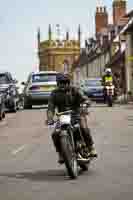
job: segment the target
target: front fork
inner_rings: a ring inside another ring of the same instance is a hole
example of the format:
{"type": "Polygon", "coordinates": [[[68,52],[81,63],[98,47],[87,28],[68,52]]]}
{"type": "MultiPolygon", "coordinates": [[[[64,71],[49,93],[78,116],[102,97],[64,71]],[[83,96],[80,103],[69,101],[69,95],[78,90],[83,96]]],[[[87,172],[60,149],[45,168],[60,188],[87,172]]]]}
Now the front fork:
{"type": "Polygon", "coordinates": [[[82,132],[82,131],[79,124],[74,125],[76,126],[75,130],[73,131],[74,135],[75,149],[76,153],[79,153],[84,156],[84,154],[87,150],[88,153],[88,149],[85,148],[87,148],[86,145],[82,132]]]}
{"type": "Polygon", "coordinates": [[[74,153],[75,151],[75,142],[74,135],[72,127],[68,127],[64,130],[61,129],[60,135],[59,136],[61,137],[66,136],[64,137],[69,137],[72,147],[74,153]]]}
{"type": "Polygon", "coordinates": [[[69,137],[69,139],[71,143],[72,148],[75,152],[75,141],[73,132],[72,127],[67,127],[63,128],[58,125],[60,124],[57,124],[55,129],[55,133],[53,137],[52,137],[58,153],[59,151],[61,154],[60,149],[60,138],[63,137],[69,137]]]}

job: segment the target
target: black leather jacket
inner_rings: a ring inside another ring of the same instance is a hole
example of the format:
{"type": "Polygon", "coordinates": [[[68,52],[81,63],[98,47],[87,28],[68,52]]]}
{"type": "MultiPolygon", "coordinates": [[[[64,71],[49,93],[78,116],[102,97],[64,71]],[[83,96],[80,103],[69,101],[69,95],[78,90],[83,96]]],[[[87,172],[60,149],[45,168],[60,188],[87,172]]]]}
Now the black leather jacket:
{"type": "Polygon", "coordinates": [[[48,109],[47,114],[48,120],[52,120],[54,116],[55,110],[57,107],[58,112],[63,112],[67,110],[72,110],[77,113],[79,113],[80,109],[80,104],[89,99],[88,98],[88,97],[83,95],[81,91],[74,87],[70,87],[69,91],[64,91],[60,90],[60,88],[55,89],[51,94],[48,104],[48,109]]]}

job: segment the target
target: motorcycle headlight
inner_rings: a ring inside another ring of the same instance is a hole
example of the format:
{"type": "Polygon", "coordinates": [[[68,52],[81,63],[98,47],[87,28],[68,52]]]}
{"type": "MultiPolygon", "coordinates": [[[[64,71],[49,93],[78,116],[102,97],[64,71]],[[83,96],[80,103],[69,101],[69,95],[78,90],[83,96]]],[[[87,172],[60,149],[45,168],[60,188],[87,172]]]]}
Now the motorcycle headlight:
{"type": "Polygon", "coordinates": [[[56,128],[55,130],[56,132],[60,132],[62,130],[60,128],[56,128]]]}
{"type": "Polygon", "coordinates": [[[60,122],[63,126],[63,124],[67,124],[67,125],[71,124],[71,115],[61,115],[60,118],[60,122]]]}

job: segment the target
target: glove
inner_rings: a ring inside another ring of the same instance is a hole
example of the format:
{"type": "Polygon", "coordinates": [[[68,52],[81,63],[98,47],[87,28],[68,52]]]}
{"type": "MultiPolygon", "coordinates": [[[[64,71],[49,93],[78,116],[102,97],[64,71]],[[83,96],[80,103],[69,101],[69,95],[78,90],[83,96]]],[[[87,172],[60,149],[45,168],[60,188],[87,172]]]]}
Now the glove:
{"type": "Polygon", "coordinates": [[[88,106],[86,107],[90,107],[91,105],[91,101],[90,100],[86,100],[84,103],[88,106]]]}
{"type": "Polygon", "coordinates": [[[49,125],[54,125],[54,120],[50,120],[46,123],[49,125]]]}

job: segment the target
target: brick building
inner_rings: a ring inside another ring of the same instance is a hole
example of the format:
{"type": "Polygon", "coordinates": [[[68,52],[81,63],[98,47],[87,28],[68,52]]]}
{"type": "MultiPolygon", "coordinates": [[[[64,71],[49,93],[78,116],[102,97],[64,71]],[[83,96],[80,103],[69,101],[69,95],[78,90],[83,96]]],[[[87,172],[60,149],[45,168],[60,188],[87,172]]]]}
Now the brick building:
{"type": "Polygon", "coordinates": [[[126,61],[125,56],[126,42],[126,38],[123,34],[131,18],[131,14],[127,14],[127,4],[125,0],[114,0],[112,4],[112,8],[113,24],[109,24],[107,8],[105,6],[103,7],[100,6],[96,8],[95,19],[95,23],[96,29],[95,36],[94,38],[90,38],[85,42],[85,46],[86,56],[80,56],[79,62],[74,65],[75,70],[76,72],[76,67],[77,65],[80,69],[82,79],[85,78],[94,77],[98,77],[102,75],[105,68],[107,67],[111,67],[114,74],[120,77],[120,84],[123,89],[125,89],[126,81],[125,74],[126,68],[125,70],[126,65],[125,63],[126,61]]]}
{"type": "Polygon", "coordinates": [[[108,13],[106,7],[98,7],[96,8],[95,19],[95,24],[96,32],[96,36],[97,38],[102,29],[107,29],[108,25],[108,13]]]}
{"type": "Polygon", "coordinates": [[[113,24],[117,26],[119,25],[122,17],[126,15],[127,11],[127,5],[125,0],[114,0],[113,3],[113,24]]]}

